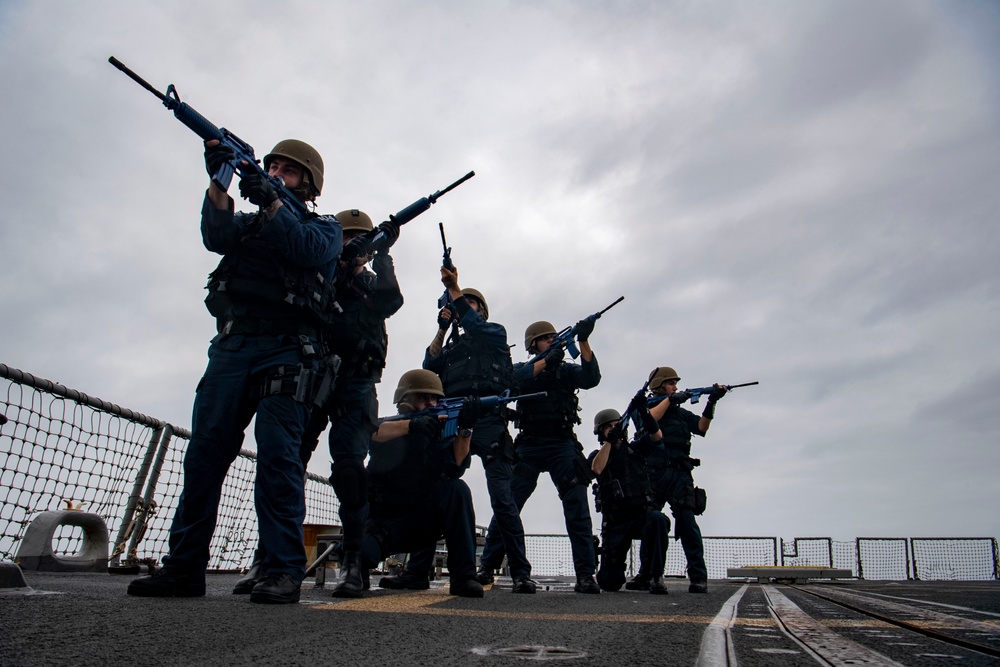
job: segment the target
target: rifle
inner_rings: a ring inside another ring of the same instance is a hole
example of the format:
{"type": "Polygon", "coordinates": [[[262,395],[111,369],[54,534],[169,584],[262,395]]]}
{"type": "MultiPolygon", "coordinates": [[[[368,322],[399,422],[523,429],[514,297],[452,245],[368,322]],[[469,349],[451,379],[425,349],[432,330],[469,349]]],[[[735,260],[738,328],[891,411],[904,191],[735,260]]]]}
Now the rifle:
{"type": "Polygon", "coordinates": [[[112,56],[108,59],[111,64],[159,99],[165,107],[173,112],[176,118],[205,141],[216,140],[233,150],[234,158],[227,163],[222,165],[212,177],[212,182],[223,191],[228,191],[234,172],[242,175],[255,172],[264,176],[275,190],[282,204],[289,207],[299,219],[304,218],[309,212],[304,203],[289,189],[284,184],[283,180],[277,177],[271,178],[258,163],[253,147],[226,129],[217,127],[206,118],[187,104],[181,101],[174,84],[167,85],[166,94],[161,93],[134,72],[112,56]]]}
{"type": "MultiPolygon", "coordinates": [[[[407,420],[425,416],[438,417],[443,415],[447,417],[443,432],[443,437],[450,437],[457,434],[458,426],[458,417],[466,398],[461,398],[447,398],[439,399],[436,405],[422,411],[382,418],[379,422],[385,422],[407,420]]],[[[479,397],[482,408],[489,409],[522,399],[532,399],[545,397],[548,392],[539,392],[515,396],[511,396],[509,388],[499,395],[495,395],[479,397]]]]}
{"type": "MultiPolygon", "coordinates": [[[[541,360],[552,348],[561,347],[567,349],[575,360],[579,356],[580,352],[574,340],[577,332],[577,325],[576,324],[565,328],[556,334],[549,346],[546,352],[537,354],[527,362],[529,366],[541,360]]],[[[583,321],[594,322],[598,319],[606,312],[625,299],[621,295],[618,299],[602,310],[586,317],[583,321]]]]}
{"type": "MultiPolygon", "coordinates": [[[[623,438],[627,443],[628,440],[628,427],[630,422],[636,425],[637,433],[641,426],[634,411],[628,408],[622,413],[621,423],[621,427],[623,438]]],[[[641,389],[637,392],[636,396],[645,396],[650,382],[652,378],[652,373],[644,384],[641,389]]]]}
{"type": "MultiPolygon", "coordinates": [[[[714,385],[709,387],[689,388],[676,393],[675,396],[684,396],[680,403],[690,400],[691,404],[696,404],[702,395],[710,394],[715,389],[714,385]]],[[[735,388],[758,385],[758,381],[729,385],[718,385],[728,391],[735,388]]],[[[649,408],[669,397],[666,395],[659,395],[649,397],[649,408]]]]}
{"type": "MultiPolygon", "coordinates": [[[[475,172],[471,171],[445,188],[418,200],[393,215],[389,215],[389,222],[394,225],[397,229],[429,209],[438,199],[474,176],[475,172]]],[[[355,256],[362,254],[370,255],[379,250],[387,250],[392,244],[389,238],[379,226],[361,236],[364,241],[358,248],[358,252],[355,256]],[[364,252],[360,252],[363,248],[364,252]]],[[[341,261],[349,260],[353,257],[345,257],[342,253],[341,261]]]]}
{"type": "MultiPolygon", "coordinates": [[[[443,255],[442,266],[450,271],[454,271],[454,265],[451,259],[451,253],[452,249],[447,244],[444,230],[443,223],[439,221],[439,228],[443,249],[443,255]]],[[[447,288],[446,288],[438,300],[438,308],[441,309],[447,307],[451,310],[453,319],[455,319],[455,310],[453,301],[447,288]]]]}

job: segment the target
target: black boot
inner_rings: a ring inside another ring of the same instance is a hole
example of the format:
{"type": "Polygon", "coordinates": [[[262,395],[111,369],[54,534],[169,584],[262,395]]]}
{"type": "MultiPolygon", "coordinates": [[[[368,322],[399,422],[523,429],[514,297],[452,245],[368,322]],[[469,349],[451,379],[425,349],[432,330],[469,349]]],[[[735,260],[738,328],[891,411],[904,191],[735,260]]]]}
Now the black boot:
{"type": "Polygon", "coordinates": [[[288,573],[276,573],[272,572],[262,576],[250,594],[251,603],[274,604],[280,604],[297,603],[300,598],[300,590],[301,582],[288,573]]]}
{"type": "Polygon", "coordinates": [[[255,552],[253,560],[247,574],[235,583],[232,593],[236,595],[242,595],[251,593],[254,587],[260,580],[262,573],[262,566],[264,555],[259,548],[255,552]]]}
{"type": "Polygon", "coordinates": [[[364,588],[364,581],[358,552],[354,551],[346,551],[341,564],[341,575],[335,588],[332,593],[332,597],[347,598],[361,598],[364,588]]]}
{"type": "Polygon", "coordinates": [[[477,582],[484,586],[491,584],[494,582],[493,568],[484,565],[476,572],[475,578],[477,582]]]}
{"type": "Polygon", "coordinates": [[[648,575],[639,574],[625,584],[625,590],[639,590],[644,591],[650,589],[650,579],[648,575]]]}
{"type": "Polygon", "coordinates": [[[664,595],[668,594],[668,590],[663,582],[662,577],[658,576],[654,576],[650,581],[649,592],[653,594],[664,595]]]}
{"type": "Polygon", "coordinates": [[[601,589],[595,580],[593,575],[587,574],[585,575],[577,575],[577,583],[575,584],[574,591],[578,593],[591,594],[601,594],[601,589]]]}
{"type": "Polygon", "coordinates": [[[536,594],[537,583],[527,576],[516,576],[511,580],[513,581],[512,592],[516,594],[536,594]]]}
{"type": "Polygon", "coordinates": [[[707,594],[708,590],[707,581],[703,580],[691,580],[689,587],[689,592],[699,594],[707,594]]]}
{"type": "Polygon", "coordinates": [[[472,598],[480,598],[484,597],[484,591],[483,587],[475,578],[463,579],[457,579],[453,578],[450,582],[449,587],[449,595],[472,598]]]}
{"type": "Polygon", "coordinates": [[[424,590],[429,589],[429,579],[427,575],[420,575],[409,570],[404,570],[400,575],[394,576],[385,576],[380,579],[378,587],[397,590],[424,590]]]}
{"type": "Polygon", "coordinates": [[[168,566],[149,575],[132,580],[129,585],[127,591],[128,595],[143,597],[200,597],[205,595],[205,571],[190,572],[173,569],[168,566]]]}

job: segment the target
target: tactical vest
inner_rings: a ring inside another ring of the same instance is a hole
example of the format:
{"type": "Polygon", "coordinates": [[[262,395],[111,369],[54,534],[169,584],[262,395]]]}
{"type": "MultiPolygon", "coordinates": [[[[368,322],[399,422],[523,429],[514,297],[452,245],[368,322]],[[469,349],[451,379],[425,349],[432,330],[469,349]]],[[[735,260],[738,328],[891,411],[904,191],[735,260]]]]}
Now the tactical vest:
{"type": "Polygon", "coordinates": [[[369,499],[375,513],[395,515],[406,513],[416,508],[425,506],[431,502],[435,485],[442,475],[439,453],[436,449],[441,443],[439,438],[429,442],[426,438],[408,435],[385,442],[372,442],[367,468],[369,479],[369,499]]]}
{"type": "Polygon", "coordinates": [[[645,470],[645,462],[641,457],[630,450],[612,448],[605,468],[595,482],[595,499],[598,511],[603,512],[643,507],[652,503],[652,491],[645,470]]]}
{"type": "Polygon", "coordinates": [[[513,378],[513,368],[509,348],[484,344],[476,341],[468,336],[461,336],[447,344],[441,352],[444,362],[444,368],[440,375],[446,396],[451,397],[497,395],[510,388],[513,378]]]}
{"type": "Polygon", "coordinates": [[[374,290],[376,275],[367,270],[338,286],[336,294],[340,310],[331,313],[331,325],[324,330],[324,341],[329,345],[331,352],[341,357],[343,363],[342,371],[362,375],[380,376],[386,360],[388,341],[385,319],[376,309],[374,290]]]}
{"type": "Polygon", "coordinates": [[[658,422],[663,436],[662,444],[668,458],[688,457],[690,455],[692,431],[684,417],[683,408],[672,406],[658,422]]]}
{"type": "Polygon", "coordinates": [[[559,367],[554,371],[544,371],[533,379],[527,386],[520,388],[524,393],[547,392],[545,397],[518,401],[515,420],[516,427],[524,434],[544,437],[570,435],[574,426],[581,423],[579,415],[579,403],[576,389],[569,389],[559,381],[559,367]]]}
{"type": "Polygon", "coordinates": [[[329,314],[334,308],[335,294],[332,284],[315,268],[298,267],[279,260],[261,241],[250,238],[244,241],[239,250],[225,255],[216,269],[210,274],[207,286],[209,293],[205,300],[209,312],[219,320],[238,319],[285,319],[302,321],[317,325],[329,324],[329,314]]]}

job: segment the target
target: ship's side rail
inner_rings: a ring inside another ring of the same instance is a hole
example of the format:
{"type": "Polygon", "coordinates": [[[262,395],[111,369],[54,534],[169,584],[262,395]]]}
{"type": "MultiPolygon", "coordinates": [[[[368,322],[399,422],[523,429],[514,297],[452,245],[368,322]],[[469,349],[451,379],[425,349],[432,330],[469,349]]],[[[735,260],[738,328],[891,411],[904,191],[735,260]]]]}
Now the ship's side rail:
{"type": "MultiPolygon", "coordinates": [[[[0,561],[12,561],[29,522],[40,512],[73,508],[100,515],[109,528],[111,567],[156,561],[167,552],[167,535],[183,481],[182,459],[191,434],[187,430],[0,363],[0,412],[8,421],[0,427],[0,561]]],[[[999,579],[997,538],[857,538],[852,542],[835,541],[827,537],[796,538],[789,542],[773,537],[704,537],[706,561],[710,578],[726,578],[728,568],[766,565],[819,566],[849,569],[860,579],[999,579]]],[[[220,505],[218,525],[211,547],[210,569],[235,570],[248,567],[258,535],[253,499],[256,458],[254,452],[243,450],[229,471],[220,505]]],[[[566,535],[527,535],[526,545],[535,576],[572,576],[574,571],[569,541],[566,535]]],[[[309,473],[306,482],[307,524],[332,526],[338,523],[338,502],[326,478],[309,473]]],[[[61,526],[53,536],[53,553],[75,554],[84,538],[79,526],[61,526]]],[[[667,555],[667,576],[684,576],[686,563],[680,543],[672,538],[667,555]]],[[[638,546],[635,542],[627,563],[630,575],[638,570],[638,546]]]]}

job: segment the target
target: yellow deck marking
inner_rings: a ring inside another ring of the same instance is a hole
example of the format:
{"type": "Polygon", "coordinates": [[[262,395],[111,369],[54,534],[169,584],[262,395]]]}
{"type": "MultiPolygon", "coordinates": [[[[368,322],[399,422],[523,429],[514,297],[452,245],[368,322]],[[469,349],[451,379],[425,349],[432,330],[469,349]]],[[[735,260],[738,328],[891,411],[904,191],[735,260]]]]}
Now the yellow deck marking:
{"type": "MultiPolygon", "coordinates": [[[[334,603],[314,604],[308,608],[329,611],[353,611],[383,613],[396,613],[500,619],[557,621],[568,621],[572,622],[589,621],[631,623],[676,623],[706,625],[712,621],[712,617],[706,616],[615,614],[564,614],[537,612],[508,612],[465,609],[453,609],[440,606],[456,599],[442,589],[431,590],[409,593],[382,595],[334,603]]],[[[771,627],[776,624],[769,618],[738,619],[736,624],[754,627],[771,627]]]]}

